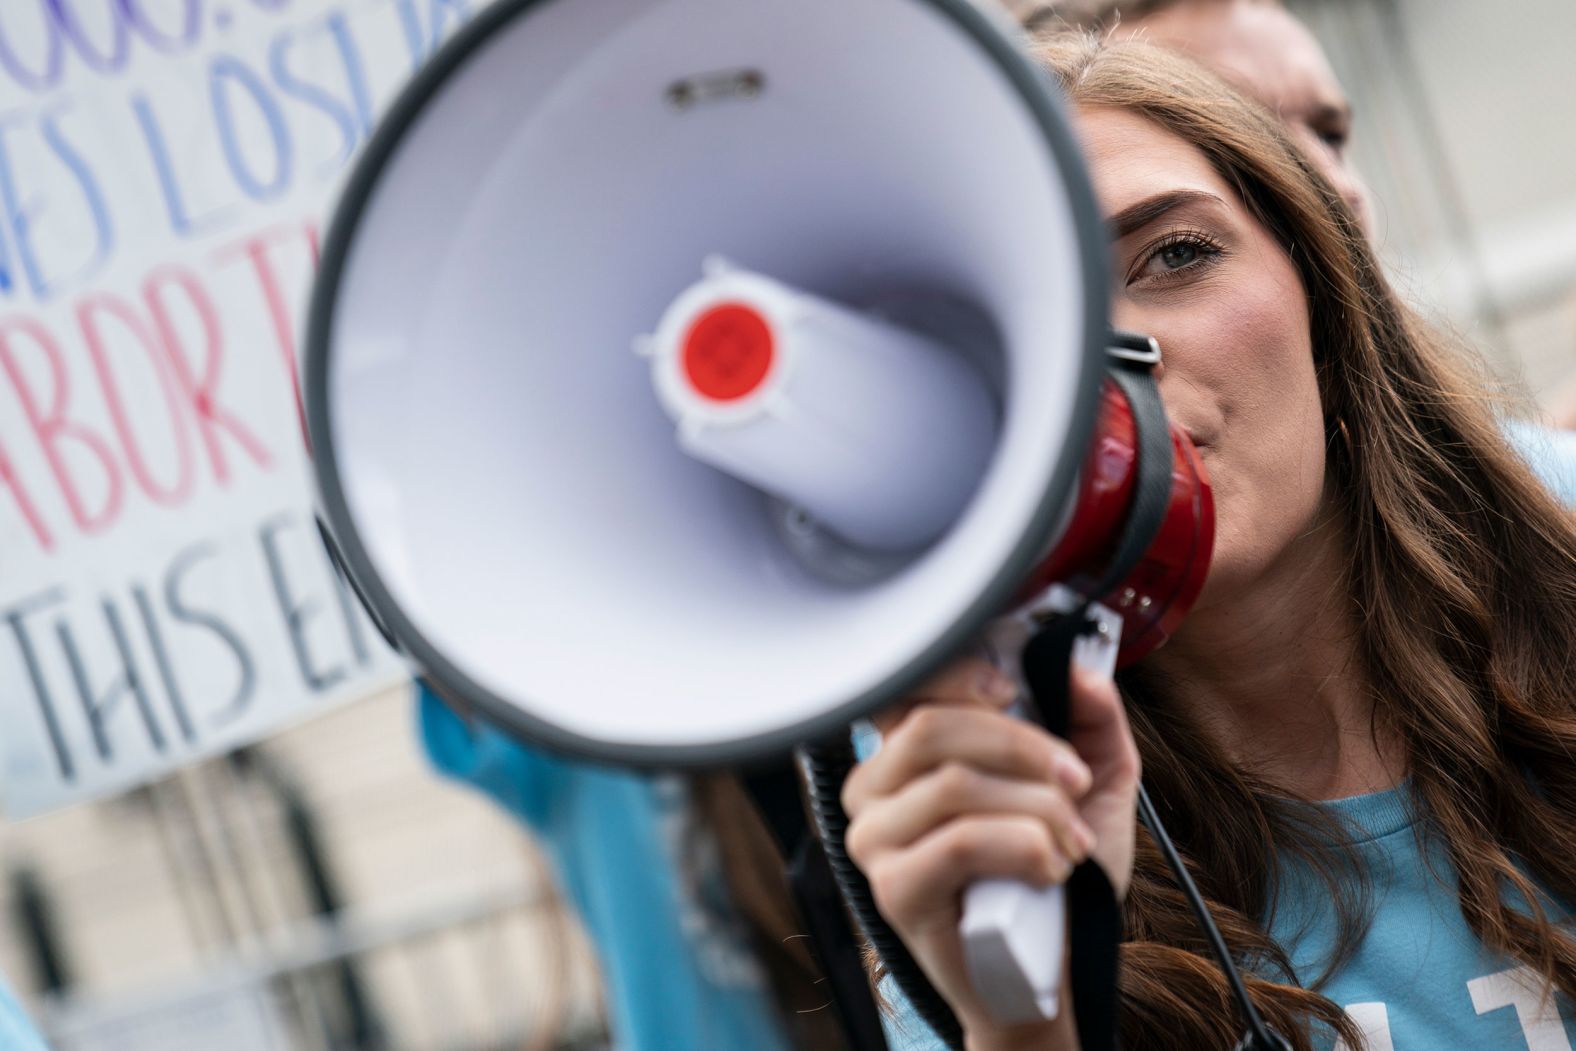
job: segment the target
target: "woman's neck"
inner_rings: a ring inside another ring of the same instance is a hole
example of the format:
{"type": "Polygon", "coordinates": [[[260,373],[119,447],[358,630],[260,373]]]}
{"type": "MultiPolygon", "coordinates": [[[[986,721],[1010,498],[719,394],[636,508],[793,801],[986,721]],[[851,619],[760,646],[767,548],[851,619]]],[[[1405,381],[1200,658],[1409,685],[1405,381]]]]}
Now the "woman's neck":
{"type": "Polygon", "coordinates": [[[1406,773],[1403,753],[1375,713],[1370,681],[1358,644],[1359,620],[1342,587],[1348,557],[1338,531],[1328,524],[1309,532],[1247,590],[1197,608],[1175,638],[1150,658],[1174,699],[1185,707],[1214,738],[1232,762],[1288,792],[1309,799],[1339,798],[1394,787],[1406,773]]]}

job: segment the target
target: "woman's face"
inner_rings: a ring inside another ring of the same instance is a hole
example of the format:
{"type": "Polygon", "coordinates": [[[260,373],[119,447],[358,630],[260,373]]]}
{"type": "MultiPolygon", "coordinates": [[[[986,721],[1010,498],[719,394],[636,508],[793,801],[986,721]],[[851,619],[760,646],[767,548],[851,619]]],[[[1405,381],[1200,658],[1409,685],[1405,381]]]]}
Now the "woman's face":
{"type": "Polygon", "coordinates": [[[1213,562],[1200,609],[1231,599],[1269,572],[1313,523],[1321,505],[1324,475],[1324,428],[1313,363],[1307,299],[1292,260],[1197,150],[1145,118],[1111,107],[1081,107],[1078,122],[1097,196],[1112,230],[1113,325],[1156,337],[1163,353],[1159,387],[1170,420],[1194,440],[1210,477],[1217,509],[1217,534],[1213,562]]]}

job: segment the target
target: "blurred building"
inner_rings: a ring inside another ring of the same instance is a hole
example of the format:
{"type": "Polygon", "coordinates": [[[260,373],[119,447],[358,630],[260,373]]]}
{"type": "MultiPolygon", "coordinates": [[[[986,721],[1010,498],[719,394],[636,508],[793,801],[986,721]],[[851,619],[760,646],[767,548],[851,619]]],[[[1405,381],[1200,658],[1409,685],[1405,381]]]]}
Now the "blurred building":
{"type": "Polygon", "coordinates": [[[1288,0],[1288,6],[1315,30],[1356,107],[1353,158],[1373,190],[1374,214],[1383,254],[1403,289],[1483,350],[1502,376],[1545,407],[1576,403],[1576,71],[1567,45],[1576,29],[1576,6],[1565,0],[1520,0],[1491,4],[1466,0],[1288,0]]]}

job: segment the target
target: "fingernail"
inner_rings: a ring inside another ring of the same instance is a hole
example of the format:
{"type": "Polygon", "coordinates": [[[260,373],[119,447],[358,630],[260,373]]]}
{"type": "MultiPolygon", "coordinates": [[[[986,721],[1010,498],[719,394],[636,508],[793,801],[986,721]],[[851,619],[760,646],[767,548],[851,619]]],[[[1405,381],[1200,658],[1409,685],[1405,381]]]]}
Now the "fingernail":
{"type": "Polygon", "coordinates": [[[1087,825],[1080,821],[1071,826],[1083,857],[1087,857],[1091,854],[1096,844],[1096,838],[1093,832],[1087,825]]]}
{"type": "Polygon", "coordinates": [[[1107,675],[1093,669],[1075,665],[1074,673],[1077,678],[1076,687],[1086,692],[1103,693],[1114,687],[1113,680],[1107,675]]]}
{"type": "Polygon", "coordinates": [[[1017,693],[1016,686],[1010,678],[995,668],[982,669],[976,680],[976,690],[983,699],[996,704],[1004,704],[1014,699],[1017,693]]]}
{"type": "Polygon", "coordinates": [[[1055,768],[1058,779],[1069,791],[1081,795],[1089,786],[1093,777],[1086,764],[1077,758],[1067,754],[1057,754],[1055,761],[1055,768]]]}

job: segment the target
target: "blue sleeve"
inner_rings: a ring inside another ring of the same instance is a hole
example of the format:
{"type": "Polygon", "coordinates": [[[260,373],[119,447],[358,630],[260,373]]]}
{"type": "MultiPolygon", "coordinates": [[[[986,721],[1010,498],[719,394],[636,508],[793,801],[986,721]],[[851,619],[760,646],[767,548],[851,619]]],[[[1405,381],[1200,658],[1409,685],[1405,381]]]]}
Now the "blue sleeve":
{"type": "Polygon", "coordinates": [[[484,722],[465,720],[442,702],[424,683],[418,680],[418,711],[419,733],[428,758],[440,773],[480,789],[531,828],[541,833],[573,772],[564,760],[519,742],[484,722]]]}
{"type": "Polygon", "coordinates": [[[1567,507],[1576,507],[1576,432],[1552,429],[1525,421],[1505,421],[1504,430],[1507,438],[1535,473],[1567,507]]]}
{"type": "Polygon", "coordinates": [[[46,1046],[4,983],[0,980],[0,1049],[7,1051],[47,1051],[46,1046]]]}

